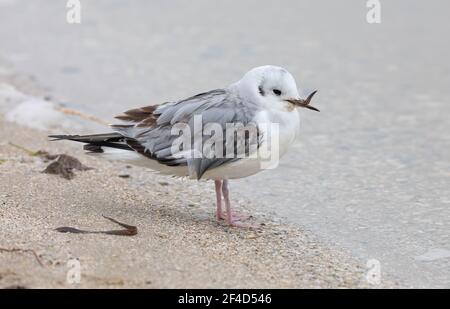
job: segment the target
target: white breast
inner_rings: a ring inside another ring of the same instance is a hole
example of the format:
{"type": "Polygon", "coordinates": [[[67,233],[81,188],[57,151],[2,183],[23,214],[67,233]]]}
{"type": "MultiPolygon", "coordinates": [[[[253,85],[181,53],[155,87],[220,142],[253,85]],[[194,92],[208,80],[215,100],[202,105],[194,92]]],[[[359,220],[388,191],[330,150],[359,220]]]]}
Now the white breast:
{"type": "Polygon", "coordinates": [[[263,142],[260,146],[256,158],[246,158],[220,166],[208,171],[203,175],[202,179],[233,179],[246,177],[267,169],[271,169],[278,166],[278,161],[287,151],[290,145],[294,142],[299,130],[299,113],[294,109],[293,111],[263,111],[256,115],[255,119],[264,137],[263,142]]]}

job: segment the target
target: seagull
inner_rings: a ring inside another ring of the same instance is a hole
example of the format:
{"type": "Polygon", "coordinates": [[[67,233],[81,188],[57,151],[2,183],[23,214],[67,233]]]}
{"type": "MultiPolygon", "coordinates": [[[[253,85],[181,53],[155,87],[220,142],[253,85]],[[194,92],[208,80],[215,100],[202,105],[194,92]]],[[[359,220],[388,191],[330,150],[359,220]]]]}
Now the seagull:
{"type": "Polygon", "coordinates": [[[162,174],[201,180],[214,180],[216,196],[216,220],[224,220],[230,226],[235,227],[250,228],[255,227],[245,222],[247,218],[232,212],[229,194],[229,180],[246,177],[276,166],[280,157],[285,153],[298,135],[300,122],[297,107],[320,111],[309,104],[316,91],[312,92],[306,99],[301,100],[294,77],[285,69],[277,66],[267,65],[251,69],[238,81],[222,89],[217,89],[198,94],[182,100],[162,103],[129,110],[116,117],[121,123],[111,125],[112,133],[88,135],[49,135],[55,140],[70,140],[84,143],[84,149],[91,154],[147,168],[162,174]],[[224,203],[225,212],[221,211],[224,203]]]}

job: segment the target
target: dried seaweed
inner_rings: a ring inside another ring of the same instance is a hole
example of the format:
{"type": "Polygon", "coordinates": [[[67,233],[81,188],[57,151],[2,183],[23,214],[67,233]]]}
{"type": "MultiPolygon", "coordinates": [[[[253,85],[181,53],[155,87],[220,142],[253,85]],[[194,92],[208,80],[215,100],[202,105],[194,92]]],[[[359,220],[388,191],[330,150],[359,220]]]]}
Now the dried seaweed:
{"type": "Polygon", "coordinates": [[[25,152],[30,156],[36,156],[38,152],[35,152],[24,147],[20,145],[15,144],[11,142],[8,143],[8,144],[13,147],[17,148],[25,152]]]}
{"type": "Polygon", "coordinates": [[[57,231],[63,233],[87,234],[102,234],[122,236],[133,236],[137,234],[137,227],[120,222],[112,218],[103,215],[104,218],[125,228],[125,229],[120,230],[116,230],[96,231],[86,230],[70,227],[59,227],[55,229],[57,231]]]}
{"type": "Polygon", "coordinates": [[[93,169],[82,164],[79,160],[74,157],[65,154],[51,155],[46,152],[40,151],[36,154],[45,160],[52,162],[46,167],[46,169],[41,172],[51,174],[56,174],[61,176],[66,179],[72,179],[75,175],[73,171],[74,170],[84,171],[93,169]]]}
{"type": "Polygon", "coordinates": [[[50,154],[49,152],[41,150],[33,151],[22,146],[10,142],[8,144],[25,152],[30,156],[35,157],[39,157],[45,162],[51,162],[42,173],[54,174],[59,175],[66,179],[72,179],[75,175],[73,170],[83,171],[89,170],[93,169],[84,165],[76,158],[69,155],[63,154],[50,154]]]}

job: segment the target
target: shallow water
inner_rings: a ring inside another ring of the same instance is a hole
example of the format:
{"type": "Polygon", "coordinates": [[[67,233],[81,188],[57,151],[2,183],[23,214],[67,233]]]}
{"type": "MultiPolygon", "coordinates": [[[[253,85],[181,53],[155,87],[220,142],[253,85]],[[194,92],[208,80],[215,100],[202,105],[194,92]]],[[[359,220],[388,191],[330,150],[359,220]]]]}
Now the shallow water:
{"type": "Polygon", "coordinates": [[[206,90],[221,87],[238,79],[247,69],[264,64],[276,64],[287,68],[296,78],[303,93],[319,89],[314,105],[321,109],[321,113],[301,111],[302,131],[299,141],[283,159],[279,168],[231,183],[233,189],[250,198],[264,209],[312,231],[326,241],[347,249],[362,260],[375,259],[380,261],[382,271],[400,278],[404,286],[427,287],[450,287],[450,259],[447,253],[450,248],[450,124],[448,116],[450,111],[450,51],[448,14],[450,7],[449,1],[382,1],[382,24],[367,24],[365,1],[285,1],[266,3],[259,1],[190,1],[188,6],[181,1],[169,5],[166,1],[134,1],[132,5],[118,0],[82,1],[82,24],[70,25],[65,22],[66,6],[60,1],[38,1],[0,0],[0,58],[22,74],[32,74],[59,99],[106,119],[128,108],[185,97],[206,90]]]}

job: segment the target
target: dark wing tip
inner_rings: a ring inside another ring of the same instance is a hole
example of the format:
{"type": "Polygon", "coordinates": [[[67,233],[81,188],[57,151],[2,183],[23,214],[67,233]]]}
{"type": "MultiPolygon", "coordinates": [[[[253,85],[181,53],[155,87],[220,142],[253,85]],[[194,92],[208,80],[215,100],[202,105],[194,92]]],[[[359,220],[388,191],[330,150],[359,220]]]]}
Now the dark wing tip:
{"type": "Polygon", "coordinates": [[[69,139],[76,137],[78,136],[76,135],[48,135],[48,138],[52,139],[49,141],[55,141],[69,139]]]}

